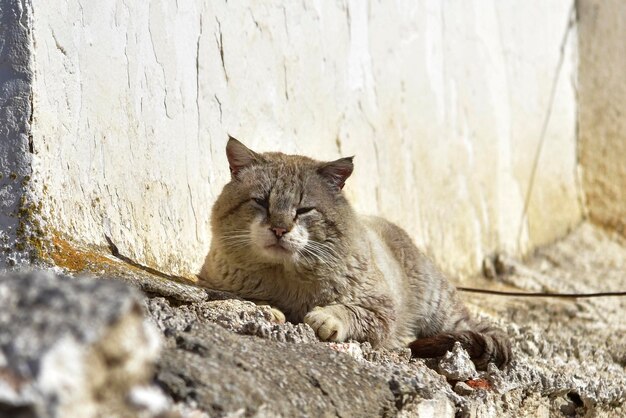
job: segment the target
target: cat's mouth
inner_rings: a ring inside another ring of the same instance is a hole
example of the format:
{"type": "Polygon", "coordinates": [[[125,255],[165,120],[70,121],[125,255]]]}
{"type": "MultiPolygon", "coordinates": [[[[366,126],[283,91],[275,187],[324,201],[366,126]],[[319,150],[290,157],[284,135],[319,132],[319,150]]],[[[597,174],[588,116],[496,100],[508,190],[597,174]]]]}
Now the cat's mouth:
{"type": "Polygon", "coordinates": [[[287,254],[291,254],[291,251],[284,247],[279,243],[275,243],[270,245],[265,246],[265,249],[285,255],[287,254]]]}

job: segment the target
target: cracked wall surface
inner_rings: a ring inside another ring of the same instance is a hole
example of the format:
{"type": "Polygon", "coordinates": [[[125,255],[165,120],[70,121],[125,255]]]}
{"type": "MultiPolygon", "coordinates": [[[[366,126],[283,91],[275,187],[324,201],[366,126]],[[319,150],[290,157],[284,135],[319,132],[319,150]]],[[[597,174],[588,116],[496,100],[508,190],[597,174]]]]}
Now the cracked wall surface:
{"type": "Polygon", "coordinates": [[[590,218],[596,222],[626,234],[626,166],[623,159],[626,154],[626,84],[623,79],[626,67],[626,6],[619,0],[599,1],[595,0],[579,0],[580,27],[579,112],[580,136],[580,157],[584,190],[590,218]]]}
{"type": "Polygon", "coordinates": [[[322,160],[355,154],[356,169],[345,190],[360,212],[381,214],[401,225],[449,271],[461,274],[477,270],[484,255],[495,250],[519,253],[559,237],[582,218],[576,171],[576,112],[575,87],[577,41],[573,1],[515,0],[486,4],[480,1],[306,2],[146,1],[33,1],[34,62],[36,73],[34,84],[33,168],[48,230],[78,243],[107,247],[107,236],[122,253],[138,262],[174,274],[189,275],[198,271],[210,245],[209,216],[211,205],[229,176],[223,148],[230,133],[255,150],[304,154],[322,160]]]}

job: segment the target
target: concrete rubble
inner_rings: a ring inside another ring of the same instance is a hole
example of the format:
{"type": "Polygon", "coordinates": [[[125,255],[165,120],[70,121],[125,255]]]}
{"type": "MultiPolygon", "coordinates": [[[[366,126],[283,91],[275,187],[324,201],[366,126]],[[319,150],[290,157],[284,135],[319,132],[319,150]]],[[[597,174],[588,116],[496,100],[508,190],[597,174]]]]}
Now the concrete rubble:
{"type": "MultiPolygon", "coordinates": [[[[116,281],[58,278],[48,273],[4,278],[0,283],[2,370],[0,377],[0,411],[28,411],[24,416],[78,416],[72,408],[87,404],[93,416],[104,416],[112,410],[151,416],[227,417],[250,416],[522,416],[624,416],[626,391],[626,324],[623,320],[626,304],[625,298],[562,300],[546,298],[507,298],[485,295],[464,295],[470,310],[506,329],[514,343],[514,361],[506,371],[491,367],[485,372],[477,372],[460,346],[440,360],[411,359],[409,350],[375,350],[367,343],[326,344],[317,341],[311,329],[303,324],[276,323],[268,306],[258,306],[225,293],[177,283],[130,270],[122,279],[149,291],[142,303],[137,291],[116,281]],[[85,380],[80,361],[45,360],[55,356],[79,356],[79,351],[120,358],[119,349],[128,366],[98,369],[111,395],[93,398],[93,387],[103,387],[85,380]],[[133,325],[119,345],[107,344],[104,350],[101,338],[125,320],[133,325]],[[52,364],[57,368],[55,385],[30,369],[19,364],[52,364]],[[158,356],[153,334],[155,328],[160,335],[162,350],[158,356]],[[49,399],[52,392],[57,393],[64,410],[49,399]],[[80,391],[68,395],[67,387],[81,387],[80,391]],[[140,303],[150,325],[141,319],[140,303]],[[16,382],[28,389],[18,392],[16,382]]],[[[493,279],[475,278],[471,286],[523,291],[536,288],[554,292],[582,292],[626,289],[626,246],[622,239],[585,224],[562,241],[539,250],[525,263],[500,269],[493,279]]]]}

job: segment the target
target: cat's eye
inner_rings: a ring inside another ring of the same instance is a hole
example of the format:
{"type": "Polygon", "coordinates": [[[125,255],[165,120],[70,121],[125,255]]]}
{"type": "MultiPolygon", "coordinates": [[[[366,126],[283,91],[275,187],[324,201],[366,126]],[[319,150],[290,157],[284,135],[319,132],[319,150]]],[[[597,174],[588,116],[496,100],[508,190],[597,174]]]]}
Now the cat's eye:
{"type": "Polygon", "coordinates": [[[296,215],[301,215],[309,212],[316,208],[313,207],[301,207],[303,208],[298,208],[296,211],[296,215]]]}
{"type": "Polygon", "coordinates": [[[257,204],[262,207],[266,209],[268,209],[269,205],[267,198],[253,198],[252,200],[257,204]]]}

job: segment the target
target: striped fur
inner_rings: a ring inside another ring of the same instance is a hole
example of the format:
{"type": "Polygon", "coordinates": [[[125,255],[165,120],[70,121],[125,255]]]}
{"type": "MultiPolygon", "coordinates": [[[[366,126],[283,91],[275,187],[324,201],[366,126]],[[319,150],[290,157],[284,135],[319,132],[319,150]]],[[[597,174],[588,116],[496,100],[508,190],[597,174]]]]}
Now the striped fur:
{"type": "Polygon", "coordinates": [[[419,251],[404,230],[382,218],[358,216],[342,194],[343,184],[352,172],[352,158],[342,159],[330,163],[278,153],[257,154],[232,138],[226,147],[232,176],[215,203],[212,214],[212,245],[200,275],[209,286],[234,293],[254,301],[266,301],[284,313],[287,321],[308,323],[323,341],[369,341],[374,347],[411,347],[413,354],[419,357],[441,356],[459,340],[479,367],[485,367],[490,360],[501,366],[507,364],[510,357],[510,345],[504,333],[473,321],[457,294],[455,289],[429,259],[419,251]]]}

